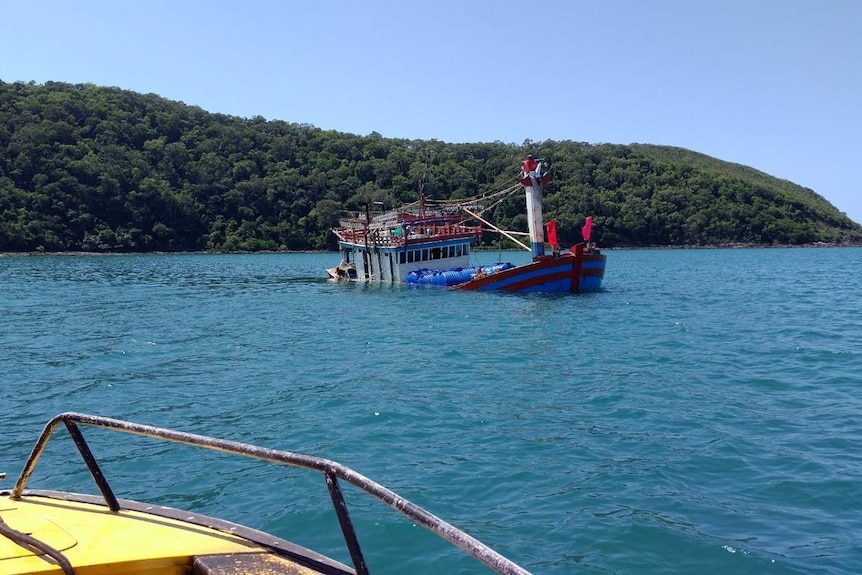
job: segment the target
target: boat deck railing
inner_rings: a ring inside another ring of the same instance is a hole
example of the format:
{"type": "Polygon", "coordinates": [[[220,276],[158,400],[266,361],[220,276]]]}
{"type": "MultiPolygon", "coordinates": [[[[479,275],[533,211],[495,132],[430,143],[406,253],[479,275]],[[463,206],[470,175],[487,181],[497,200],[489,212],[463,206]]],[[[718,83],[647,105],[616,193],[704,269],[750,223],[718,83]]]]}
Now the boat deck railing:
{"type": "Polygon", "coordinates": [[[362,229],[349,229],[345,228],[333,230],[340,241],[361,245],[367,242],[369,246],[377,247],[397,247],[429,240],[468,239],[481,236],[482,226],[448,225],[446,226],[428,226],[415,228],[404,234],[398,227],[398,235],[394,235],[395,229],[376,228],[362,229]]]}
{"type": "Polygon", "coordinates": [[[88,468],[108,507],[114,512],[120,511],[120,505],[83,436],[79,424],[129,433],[296,467],[315,470],[322,473],[352,561],[357,575],[367,575],[368,569],[357,538],[339,482],[343,480],[382,502],[404,516],[422,525],[443,539],[460,548],[498,573],[509,575],[529,575],[527,571],[478,540],[385,487],[340,463],[319,457],[272,449],[116,419],[66,411],[56,416],[47,423],[22,470],[11,493],[11,499],[20,499],[40,457],[45,449],[48,441],[55,428],[64,424],[88,468]]]}

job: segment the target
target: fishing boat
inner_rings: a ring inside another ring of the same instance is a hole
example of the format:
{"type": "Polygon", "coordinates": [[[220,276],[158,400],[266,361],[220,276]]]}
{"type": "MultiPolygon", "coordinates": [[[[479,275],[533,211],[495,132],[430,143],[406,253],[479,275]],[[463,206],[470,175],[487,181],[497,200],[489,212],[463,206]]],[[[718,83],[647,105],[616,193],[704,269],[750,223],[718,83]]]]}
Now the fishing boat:
{"type": "MultiPolygon", "coordinates": [[[[341,481],[351,485],[461,549],[500,574],[528,574],[526,570],[469,535],[376,482],[339,463],[330,460],[105,417],[69,412],[55,416],[44,428],[12,489],[0,491],[0,573],[7,575],[108,575],[132,573],[140,575],[233,575],[261,573],[272,575],[303,574],[362,575],[370,572],[341,488],[341,481]],[[278,464],[322,472],[353,567],[302,546],[252,528],[197,513],[117,498],[82,432],[84,426],[110,430],[234,454],[278,464]],[[57,491],[27,489],[27,485],[55,427],[65,426],[99,490],[101,496],[57,491]]],[[[398,557],[390,557],[389,565],[397,565],[398,557]]]]}
{"type": "Polygon", "coordinates": [[[514,186],[482,197],[465,200],[431,201],[424,197],[421,185],[418,202],[372,216],[368,204],[364,214],[341,220],[339,227],[332,230],[338,240],[341,262],[327,271],[331,279],[370,282],[398,282],[480,291],[549,292],[580,292],[600,289],[607,257],[591,242],[592,216],[587,218],[582,229],[584,241],[562,251],[557,242],[556,222],[552,220],[543,225],[542,203],[543,191],[550,179],[541,161],[528,156],[514,186]],[[504,262],[488,265],[471,265],[471,250],[485,231],[497,232],[533,254],[531,261],[520,265],[504,262]],[[520,189],[525,193],[529,232],[504,231],[493,224],[482,215],[520,189]],[[545,254],[545,229],[552,253],[545,254]],[[526,245],[518,236],[529,236],[530,246],[526,245]]]}

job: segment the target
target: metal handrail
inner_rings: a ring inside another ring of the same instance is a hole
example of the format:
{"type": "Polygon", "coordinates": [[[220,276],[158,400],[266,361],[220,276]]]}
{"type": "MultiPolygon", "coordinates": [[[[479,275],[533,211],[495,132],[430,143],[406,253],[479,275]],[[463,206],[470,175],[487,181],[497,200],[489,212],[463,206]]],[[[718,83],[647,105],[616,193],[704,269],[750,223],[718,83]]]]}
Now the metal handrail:
{"type": "Polygon", "coordinates": [[[20,499],[51,434],[61,422],[65,425],[89,469],[109,508],[114,512],[119,511],[120,505],[76,424],[81,424],[120,431],[174,442],[322,472],[352,560],[357,574],[364,575],[368,572],[338,481],[343,480],[362,490],[408,518],[422,525],[440,537],[463,550],[498,573],[508,575],[530,575],[527,571],[478,540],[387,488],[344,465],[324,458],[260,447],[248,444],[99,416],[67,411],[56,416],[47,423],[22,470],[11,493],[11,499],[20,499]]]}

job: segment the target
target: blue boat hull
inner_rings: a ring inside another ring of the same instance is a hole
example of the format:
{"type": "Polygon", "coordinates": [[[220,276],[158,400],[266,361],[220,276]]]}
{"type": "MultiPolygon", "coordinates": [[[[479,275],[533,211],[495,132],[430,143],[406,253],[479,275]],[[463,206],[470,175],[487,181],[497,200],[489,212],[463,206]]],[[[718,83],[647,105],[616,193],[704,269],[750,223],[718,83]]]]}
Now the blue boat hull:
{"type": "Polygon", "coordinates": [[[599,289],[604,275],[606,257],[597,250],[581,254],[579,249],[577,253],[567,253],[556,256],[542,256],[529,263],[481,276],[456,286],[457,289],[485,291],[544,292],[544,293],[593,291],[599,289]]]}

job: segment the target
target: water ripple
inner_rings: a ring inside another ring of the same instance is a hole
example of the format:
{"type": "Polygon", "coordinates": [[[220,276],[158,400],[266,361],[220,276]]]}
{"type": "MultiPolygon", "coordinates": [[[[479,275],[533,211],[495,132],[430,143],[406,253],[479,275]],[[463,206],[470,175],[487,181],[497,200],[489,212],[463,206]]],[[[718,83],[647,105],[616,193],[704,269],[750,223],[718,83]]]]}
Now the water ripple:
{"type": "MultiPolygon", "coordinates": [[[[332,258],[323,254],[32,257],[0,258],[0,327],[4,398],[0,418],[0,470],[15,475],[42,425],[60,410],[87,411],[338,459],[427,507],[538,573],[857,573],[862,551],[856,539],[862,519],[854,504],[862,494],[861,413],[862,333],[862,249],[776,250],[611,251],[604,290],[581,296],[485,294],[326,282],[322,272],[332,258]]],[[[92,443],[122,496],[182,506],[270,529],[346,559],[320,478],[138,441],[120,448],[107,436],[92,443]]],[[[409,573],[476,572],[476,566],[406,523],[357,500],[354,514],[376,573],[396,573],[386,555],[410,544],[409,573]]],[[[89,491],[92,483],[66,440],[45,454],[33,482],[89,491]]]]}

